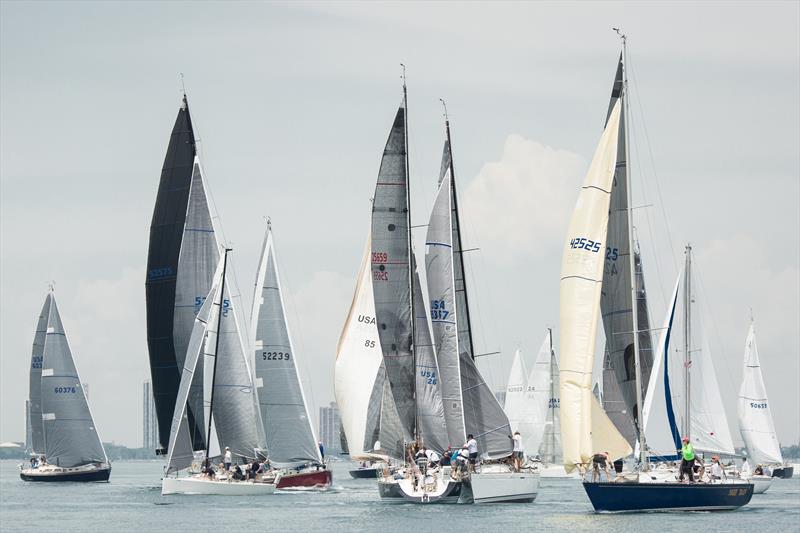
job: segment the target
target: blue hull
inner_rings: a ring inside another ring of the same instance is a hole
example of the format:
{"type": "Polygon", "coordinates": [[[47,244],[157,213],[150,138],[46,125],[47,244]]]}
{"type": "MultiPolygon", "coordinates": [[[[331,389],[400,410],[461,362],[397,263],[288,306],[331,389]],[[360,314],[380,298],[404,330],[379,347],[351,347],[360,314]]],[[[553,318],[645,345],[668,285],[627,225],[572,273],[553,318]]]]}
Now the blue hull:
{"type": "Polygon", "coordinates": [[[735,483],[716,484],[694,483],[624,483],[604,482],[594,483],[584,482],[583,486],[596,511],[615,512],[715,510],[732,510],[747,504],[753,496],[753,484],[735,483]]]}
{"type": "Polygon", "coordinates": [[[772,477],[788,479],[793,477],[793,466],[783,466],[781,467],[777,467],[773,469],[772,473],[772,477]]]}
{"type": "Polygon", "coordinates": [[[111,469],[107,468],[88,472],[84,472],[42,475],[30,475],[20,472],[20,478],[25,481],[42,482],[105,482],[109,481],[111,469]]]}

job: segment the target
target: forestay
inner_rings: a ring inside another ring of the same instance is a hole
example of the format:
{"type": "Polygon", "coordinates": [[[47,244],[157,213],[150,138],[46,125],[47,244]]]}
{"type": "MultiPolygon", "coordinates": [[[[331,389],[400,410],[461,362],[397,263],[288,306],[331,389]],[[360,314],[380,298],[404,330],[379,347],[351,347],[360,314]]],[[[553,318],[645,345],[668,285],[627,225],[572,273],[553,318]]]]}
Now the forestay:
{"type": "Polygon", "coordinates": [[[44,452],[48,463],[67,468],[94,463],[107,463],[108,459],[94,424],[82,384],[75,365],[52,291],[45,306],[48,310],[41,376],[41,403],[44,439],[44,452]]]}
{"type": "Polygon", "coordinates": [[[39,454],[44,453],[44,440],[41,399],[42,395],[41,378],[44,351],[51,298],[48,293],[38,319],[32,349],[29,378],[29,402],[28,421],[30,425],[31,445],[31,452],[39,454]]]}
{"type": "Polygon", "coordinates": [[[320,453],[312,426],[297,368],[297,355],[292,343],[286,318],[274,248],[272,230],[268,227],[258,271],[252,318],[252,328],[254,336],[256,379],[261,417],[264,425],[270,461],[274,466],[295,466],[309,462],[322,463],[320,453]]]}
{"type": "Polygon", "coordinates": [[[599,451],[608,451],[613,459],[631,454],[631,447],[607,417],[592,393],[592,372],[600,309],[606,235],[608,229],[609,201],[616,163],[621,104],[617,102],[614,106],[582,187],[571,220],[562,258],[560,290],[561,357],[560,380],[561,424],[564,466],[570,472],[576,465],[589,462],[593,454],[599,451]]]}
{"type": "Polygon", "coordinates": [[[761,368],[753,323],[751,323],[745,345],[743,377],[739,395],[738,416],[740,429],[750,460],[755,464],[774,464],[784,462],[775,430],[761,368]]]}

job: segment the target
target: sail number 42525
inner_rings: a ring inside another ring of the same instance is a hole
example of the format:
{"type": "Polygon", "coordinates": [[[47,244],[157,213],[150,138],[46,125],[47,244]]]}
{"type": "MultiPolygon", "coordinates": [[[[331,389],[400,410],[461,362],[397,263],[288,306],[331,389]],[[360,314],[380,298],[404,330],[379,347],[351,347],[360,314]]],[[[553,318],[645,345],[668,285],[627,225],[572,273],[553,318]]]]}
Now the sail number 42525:
{"type": "Polygon", "coordinates": [[[591,252],[599,252],[601,244],[600,242],[596,242],[587,238],[583,237],[574,237],[570,242],[570,247],[573,249],[584,249],[591,252]]]}

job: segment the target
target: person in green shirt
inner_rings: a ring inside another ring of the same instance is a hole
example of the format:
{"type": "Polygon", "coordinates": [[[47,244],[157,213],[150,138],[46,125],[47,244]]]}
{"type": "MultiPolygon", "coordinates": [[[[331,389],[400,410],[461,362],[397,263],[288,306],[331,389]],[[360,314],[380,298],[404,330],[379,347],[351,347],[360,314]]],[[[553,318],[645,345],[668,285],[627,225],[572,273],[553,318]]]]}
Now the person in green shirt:
{"type": "Polygon", "coordinates": [[[683,444],[680,451],[681,459],[680,475],[679,480],[684,482],[684,475],[687,474],[690,482],[694,482],[694,473],[693,469],[695,462],[695,455],[693,447],[688,437],[684,436],[682,440],[683,444]]]}

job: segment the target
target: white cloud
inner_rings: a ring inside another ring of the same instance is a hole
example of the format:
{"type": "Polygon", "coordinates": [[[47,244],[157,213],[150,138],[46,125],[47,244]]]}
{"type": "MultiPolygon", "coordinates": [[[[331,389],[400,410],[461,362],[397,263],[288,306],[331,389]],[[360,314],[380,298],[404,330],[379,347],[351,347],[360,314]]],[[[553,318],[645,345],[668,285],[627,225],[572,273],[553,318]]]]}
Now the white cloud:
{"type": "Polygon", "coordinates": [[[463,211],[467,224],[467,231],[472,230],[484,251],[492,251],[485,255],[500,263],[512,262],[527,257],[540,257],[561,245],[569,217],[577,197],[578,187],[586,168],[586,161],[582,156],[565,150],[556,149],[512,133],[507,137],[500,160],[484,164],[478,175],[468,186],[463,196],[463,211]]]}

